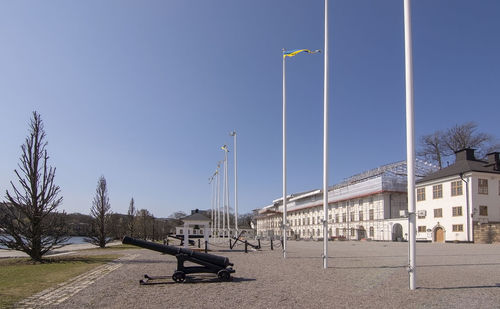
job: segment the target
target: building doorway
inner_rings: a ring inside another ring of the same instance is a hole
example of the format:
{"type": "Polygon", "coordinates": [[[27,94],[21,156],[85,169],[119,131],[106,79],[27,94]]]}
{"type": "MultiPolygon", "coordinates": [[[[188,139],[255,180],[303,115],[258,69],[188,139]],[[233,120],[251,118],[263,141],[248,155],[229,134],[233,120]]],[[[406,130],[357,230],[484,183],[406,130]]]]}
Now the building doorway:
{"type": "Polygon", "coordinates": [[[403,229],[401,224],[397,223],[393,225],[392,236],[392,241],[402,241],[403,239],[403,229]]]}
{"type": "Polygon", "coordinates": [[[360,240],[366,238],[366,231],[364,227],[362,226],[361,225],[358,229],[358,240],[360,240]]]}
{"type": "Polygon", "coordinates": [[[443,243],[445,242],[444,232],[443,228],[439,227],[436,227],[434,231],[434,242],[443,243]]]}

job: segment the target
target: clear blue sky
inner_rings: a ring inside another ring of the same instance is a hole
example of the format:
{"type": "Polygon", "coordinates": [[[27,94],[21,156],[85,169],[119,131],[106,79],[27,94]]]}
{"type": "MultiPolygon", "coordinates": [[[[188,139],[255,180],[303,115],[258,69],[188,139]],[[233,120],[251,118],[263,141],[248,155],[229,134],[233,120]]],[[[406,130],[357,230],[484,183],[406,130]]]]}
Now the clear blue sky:
{"type": "MultiPolygon", "coordinates": [[[[234,129],[238,132],[240,213],[264,206],[281,196],[281,124],[282,49],[323,48],[323,0],[176,1],[0,1],[0,140],[0,190],[3,195],[14,175],[32,111],[38,111],[44,120],[49,143],[50,164],[57,167],[56,183],[61,187],[66,211],[88,213],[99,176],[104,175],[108,181],[112,211],[125,213],[131,196],[135,198],[137,207],[149,209],[156,217],[168,216],[175,211],[210,208],[210,190],[208,179],[223,156],[220,146],[227,143],[232,151],[232,138],[227,134],[234,129]]],[[[403,0],[331,0],[330,15],[330,105],[330,185],[364,170],[406,159],[405,130],[403,0]]],[[[480,130],[498,136],[498,120],[500,68],[500,0],[413,0],[413,26],[416,136],[468,121],[477,121],[480,130]]],[[[288,175],[289,193],[322,187],[323,56],[302,54],[289,60],[287,65],[288,99],[288,175]]],[[[233,189],[231,177],[231,207],[233,189]]]]}

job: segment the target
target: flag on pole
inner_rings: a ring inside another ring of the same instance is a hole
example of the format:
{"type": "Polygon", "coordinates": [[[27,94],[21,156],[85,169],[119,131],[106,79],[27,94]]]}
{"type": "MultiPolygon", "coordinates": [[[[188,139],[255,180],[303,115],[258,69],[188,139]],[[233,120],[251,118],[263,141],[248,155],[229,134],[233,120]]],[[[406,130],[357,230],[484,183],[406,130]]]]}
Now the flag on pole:
{"type": "Polygon", "coordinates": [[[292,57],[300,53],[304,52],[308,53],[313,54],[321,52],[321,50],[316,50],[312,51],[308,49],[301,49],[299,50],[283,51],[283,57],[292,57]]]}

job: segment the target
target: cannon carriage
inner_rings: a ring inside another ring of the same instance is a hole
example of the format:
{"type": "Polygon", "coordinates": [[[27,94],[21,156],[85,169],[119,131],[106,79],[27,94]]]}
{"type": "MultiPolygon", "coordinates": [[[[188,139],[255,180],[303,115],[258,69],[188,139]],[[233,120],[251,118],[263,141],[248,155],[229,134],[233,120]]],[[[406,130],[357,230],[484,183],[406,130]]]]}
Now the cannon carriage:
{"type": "MultiPolygon", "coordinates": [[[[132,238],[127,236],[125,236],[122,241],[123,244],[131,244],[143,248],[175,256],[177,259],[177,268],[172,277],[174,281],[179,283],[184,282],[186,278],[186,274],[203,273],[214,273],[222,281],[227,281],[231,280],[231,274],[236,271],[231,267],[234,266],[227,257],[220,256],[206,253],[199,252],[192,250],[173,246],[163,245],[156,243],[132,238]],[[200,266],[183,266],[186,261],[199,265],[200,266]]],[[[151,280],[169,278],[165,276],[156,277],[145,275],[145,280],[140,281],[141,284],[147,284],[151,280]]]]}

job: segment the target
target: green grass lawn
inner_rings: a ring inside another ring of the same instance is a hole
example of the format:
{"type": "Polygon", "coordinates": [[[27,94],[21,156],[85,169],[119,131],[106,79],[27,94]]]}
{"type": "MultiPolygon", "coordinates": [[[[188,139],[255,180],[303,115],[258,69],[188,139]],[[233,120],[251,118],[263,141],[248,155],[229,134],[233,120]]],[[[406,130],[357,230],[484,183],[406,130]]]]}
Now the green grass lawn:
{"type": "Polygon", "coordinates": [[[0,259],[0,308],[8,308],[17,302],[27,297],[85,272],[102,264],[112,261],[121,256],[116,254],[109,254],[105,255],[81,256],[64,256],[45,259],[44,263],[36,263],[27,258],[16,258],[0,259]]]}

